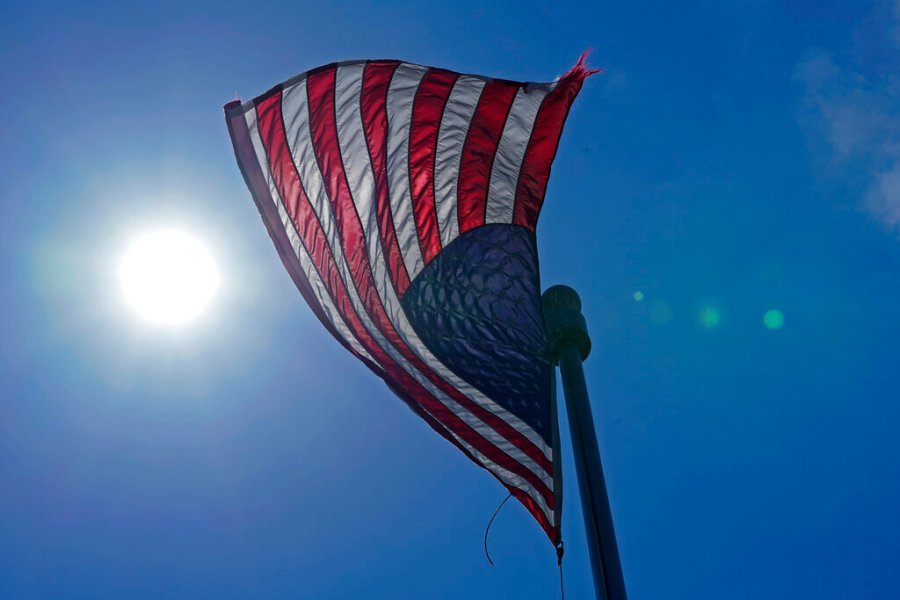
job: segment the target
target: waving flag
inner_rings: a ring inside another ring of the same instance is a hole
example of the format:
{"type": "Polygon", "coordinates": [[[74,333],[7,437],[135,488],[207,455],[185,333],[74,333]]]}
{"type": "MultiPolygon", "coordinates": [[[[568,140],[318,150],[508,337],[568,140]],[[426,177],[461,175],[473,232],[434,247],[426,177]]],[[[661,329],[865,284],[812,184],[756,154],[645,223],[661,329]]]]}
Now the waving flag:
{"type": "Polygon", "coordinates": [[[296,76],[247,103],[231,102],[224,109],[238,164],[281,259],[306,301],[327,329],[374,372],[429,425],[493,475],[529,510],[555,544],[559,541],[559,470],[551,400],[552,369],[543,327],[535,230],[553,159],[568,110],[589,71],[580,62],[554,83],[522,83],[463,74],[401,62],[380,60],[330,64],[296,76]]]}

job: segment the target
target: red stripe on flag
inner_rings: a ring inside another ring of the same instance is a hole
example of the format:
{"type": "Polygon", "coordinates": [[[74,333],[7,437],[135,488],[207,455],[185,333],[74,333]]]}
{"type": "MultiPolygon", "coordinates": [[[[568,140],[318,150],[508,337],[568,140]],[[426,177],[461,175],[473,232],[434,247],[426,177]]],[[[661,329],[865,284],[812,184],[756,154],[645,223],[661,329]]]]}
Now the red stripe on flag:
{"type": "Polygon", "coordinates": [[[309,74],[306,82],[309,111],[309,125],[312,144],[341,240],[344,257],[350,268],[351,276],[370,315],[372,311],[369,307],[374,305],[381,306],[377,290],[372,279],[366,242],[346,175],[338,139],[335,100],[336,67],[309,74]]]}
{"type": "Polygon", "coordinates": [[[256,103],[259,133],[267,155],[270,171],[288,214],[319,272],[329,290],[340,282],[339,274],[335,268],[323,269],[322,266],[330,260],[331,256],[326,237],[318,223],[317,218],[298,176],[289,147],[286,142],[281,106],[282,94],[277,92],[256,103]]]}
{"type": "MultiPolygon", "coordinates": [[[[551,540],[555,544],[560,541],[560,537],[559,533],[551,524],[543,510],[535,501],[535,500],[524,491],[504,483],[504,486],[518,499],[535,518],[551,540]]],[[[554,510],[552,503],[547,505],[552,513],[554,510]]]]}
{"type": "MultiPolygon", "coordinates": [[[[304,190],[292,158],[286,136],[281,108],[281,92],[261,100],[256,106],[261,139],[265,148],[273,180],[283,200],[291,193],[296,200],[290,202],[296,212],[289,215],[325,284],[334,303],[355,337],[392,379],[403,389],[411,390],[412,397],[446,427],[494,463],[528,481],[551,507],[553,503],[553,493],[533,472],[485,438],[435,398],[401,366],[395,362],[367,331],[353,306],[318,218],[304,190]]],[[[407,346],[400,341],[388,320],[389,339],[408,360],[419,362],[418,369],[430,377],[435,385],[446,384],[420,363],[407,346]]],[[[373,297],[379,299],[370,281],[368,286],[360,294],[368,310],[374,321],[384,323],[386,315],[379,301],[370,306],[373,297]]],[[[310,97],[310,113],[326,119],[331,114],[333,123],[333,93],[330,113],[320,107],[314,108],[310,97]]],[[[342,221],[350,216],[345,213],[340,219],[336,213],[335,218],[340,230],[342,221]]],[[[368,264],[366,260],[361,273],[368,273],[368,264]]],[[[325,180],[343,175],[342,170],[325,180]]],[[[542,467],[552,474],[552,463],[546,467],[542,467]]],[[[342,204],[353,203],[348,195],[342,204]]],[[[328,143],[338,145],[335,137],[328,143]]],[[[327,138],[327,133],[322,130],[321,135],[327,138]]],[[[347,239],[342,230],[342,238],[347,239]]]]}
{"type": "Polygon", "coordinates": [[[461,157],[458,184],[458,217],[460,234],[484,224],[485,220],[486,203],[493,162],[506,120],[519,86],[510,82],[492,80],[486,83],[469,126],[461,157]]]}
{"type": "Polygon", "coordinates": [[[441,243],[436,211],[434,188],[434,175],[437,140],[444,109],[454,84],[460,74],[444,70],[431,68],[423,77],[418,88],[413,105],[409,145],[409,168],[410,186],[416,225],[424,262],[426,266],[441,250],[441,243]]]}
{"type": "Polygon", "coordinates": [[[353,280],[368,314],[380,331],[418,371],[422,373],[435,385],[520,449],[543,469],[552,473],[552,464],[533,443],[503,420],[470,399],[434,372],[400,337],[382,302],[375,285],[366,249],[366,240],[361,218],[357,213],[341,158],[335,114],[335,69],[330,69],[309,75],[307,86],[310,116],[310,129],[314,150],[325,184],[346,259],[350,267],[353,280]]]}
{"type": "Polygon", "coordinates": [[[520,171],[515,200],[513,222],[534,231],[544,199],[552,162],[556,154],[563,126],[571,105],[581,88],[584,79],[592,73],[579,64],[560,79],[555,89],[545,96],[536,118],[520,171]]]}
{"type": "Polygon", "coordinates": [[[286,232],[277,207],[277,200],[272,197],[249,133],[249,129],[243,111],[238,111],[234,107],[240,107],[240,101],[235,101],[226,106],[226,119],[240,169],[278,254],[283,264],[303,297],[318,319],[339,343],[376,373],[381,374],[382,370],[367,357],[357,351],[337,329],[327,315],[322,303],[317,298],[304,269],[286,232]]]}
{"type": "Polygon", "coordinates": [[[390,203],[387,172],[387,94],[392,77],[400,62],[394,61],[368,63],[364,69],[360,99],[361,116],[374,177],[376,193],[375,201],[381,239],[389,271],[398,296],[402,297],[411,282],[402,256],[394,226],[390,203]]]}

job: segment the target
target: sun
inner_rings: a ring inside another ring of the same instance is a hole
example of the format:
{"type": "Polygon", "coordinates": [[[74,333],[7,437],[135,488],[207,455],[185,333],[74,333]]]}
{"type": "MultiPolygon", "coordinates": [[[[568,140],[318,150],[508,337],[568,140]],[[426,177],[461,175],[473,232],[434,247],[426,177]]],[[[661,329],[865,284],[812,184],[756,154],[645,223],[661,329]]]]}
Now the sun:
{"type": "Polygon", "coordinates": [[[162,230],[143,235],[132,243],[120,264],[119,275],[126,301],[144,318],[153,322],[171,325],[182,324],[201,314],[210,304],[219,286],[219,273],[212,255],[204,245],[192,236],[177,230],[162,230]]]}

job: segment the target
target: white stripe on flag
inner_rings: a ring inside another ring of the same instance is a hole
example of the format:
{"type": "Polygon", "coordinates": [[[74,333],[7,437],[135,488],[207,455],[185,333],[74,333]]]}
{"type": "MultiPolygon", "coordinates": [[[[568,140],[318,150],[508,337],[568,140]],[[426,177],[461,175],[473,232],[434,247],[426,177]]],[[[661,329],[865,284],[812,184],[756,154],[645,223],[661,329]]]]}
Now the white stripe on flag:
{"type": "Polygon", "coordinates": [[[525,152],[530,139],[537,113],[542,101],[555,85],[540,85],[528,84],[518,90],[509,114],[496,152],[491,174],[486,209],[486,223],[512,223],[518,178],[525,152]]]}
{"type": "Polygon", "coordinates": [[[374,176],[364,133],[360,108],[361,81],[365,65],[354,64],[338,67],[336,77],[336,118],[339,144],[350,189],[366,240],[367,253],[375,286],[392,323],[397,323],[403,311],[392,285],[382,244],[375,202],[376,189],[374,176]]]}
{"type": "Polygon", "coordinates": [[[420,82],[427,69],[423,67],[401,63],[395,71],[388,89],[386,107],[388,124],[387,131],[387,160],[386,164],[391,210],[401,254],[406,265],[410,281],[414,279],[424,266],[413,208],[409,177],[409,139],[414,99],[420,82]]]}
{"type": "Polygon", "coordinates": [[[457,188],[461,156],[471,120],[485,84],[483,79],[461,75],[455,83],[445,108],[439,131],[436,149],[435,170],[435,201],[442,245],[444,248],[459,235],[457,206],[458,206],[457,188]]]}

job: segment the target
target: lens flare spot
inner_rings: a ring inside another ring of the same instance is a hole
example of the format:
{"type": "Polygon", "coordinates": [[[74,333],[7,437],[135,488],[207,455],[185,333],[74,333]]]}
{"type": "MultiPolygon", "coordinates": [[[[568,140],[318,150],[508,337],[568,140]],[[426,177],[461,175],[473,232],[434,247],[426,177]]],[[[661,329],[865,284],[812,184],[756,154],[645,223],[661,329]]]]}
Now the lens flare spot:
{"type": "Polygon", "coordinates": [[[771,330],[776,330],[781,329],[784,325],[785,319],[784,315],[780,310],[774,309],[770,309],[765,312],[763,318],[763,322],[766,327],[771,330]]]}
{"type": "Polygon", "coordinates": [[[644,300],[645,296],[643,292],[640,290],[638,290],[633,293],[633,297],[636,302],[640,302],[644,300]]]}
{"type": "Polygon", "coordinates": [[[721,318],[722,318],[720,310],[714,306],[705,306],[700,309],[698,316],[700,324],[705,328],[710,329],[716,328],[721,322],[721,318]]]}

